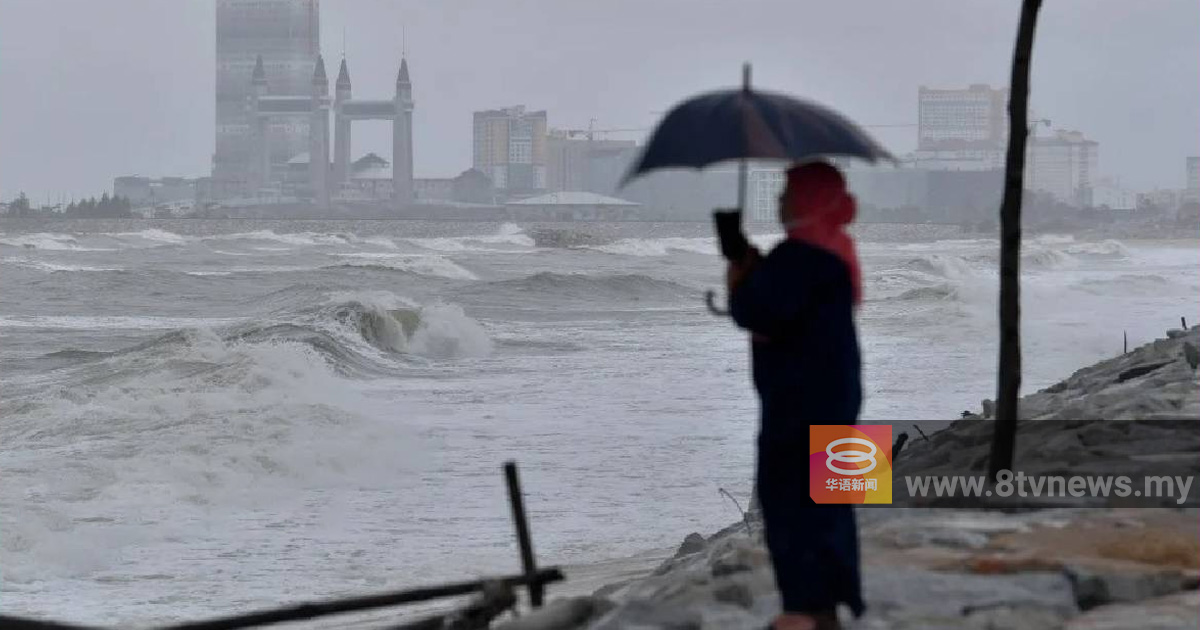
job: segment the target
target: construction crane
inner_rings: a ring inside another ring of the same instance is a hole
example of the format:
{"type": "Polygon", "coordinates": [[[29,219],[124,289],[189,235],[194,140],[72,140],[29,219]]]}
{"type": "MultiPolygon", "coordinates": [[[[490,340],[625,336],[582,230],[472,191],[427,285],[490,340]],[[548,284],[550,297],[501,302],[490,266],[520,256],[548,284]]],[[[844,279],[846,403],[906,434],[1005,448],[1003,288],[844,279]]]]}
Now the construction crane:
{"type": "Polygon", "coordinates": [[[620,133],[644,132],[650,130],[647,128],[628,128],[620,129],[616,128],[604,129],[595,129],[596,118],[590,118],[587,129],[563,129],[562,132],[566,133],[568,138],[574,138],[582,136],[590,141],[594,140],[596,134],[620,133]]]}

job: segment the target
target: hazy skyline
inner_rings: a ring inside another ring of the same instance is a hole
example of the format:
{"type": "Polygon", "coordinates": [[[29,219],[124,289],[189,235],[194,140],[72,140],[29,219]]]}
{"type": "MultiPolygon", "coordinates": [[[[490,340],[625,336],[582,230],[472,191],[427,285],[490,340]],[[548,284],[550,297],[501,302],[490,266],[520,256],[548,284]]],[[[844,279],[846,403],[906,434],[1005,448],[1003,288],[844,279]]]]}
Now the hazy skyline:
{"type": "MultiPolygon", "coordinates": [[[[644,132],[612,136],[642,141],[663,109],[695,92],[736,84],[742,61],[753,63],[755,85],[825,102],[865,125],[915,123],[917,86],[954,87],[977,83],[1006,86],[1019,2],[935,0],[899,4],[860,0],[839,3],[674,1],[597,3],[514,0],[493,3],[324,0],[321,13],[322,49],[328,65],[338,62],[344,46],[358,98],[390,98],[401,53],[403,24],[414,89],[415,174],[419,177],[451,176],[471,166],[471,112],[515,104],[548,110],[551,127],[584,128],[593,117],[597,128],[641,128],[644,132]]],[[[8,200],[24,189],[38,204],[49,195],[88,196],[111,190],[112,177],[130,174],[208,176],[213,148],[214,6],[209,1],[109,0],[0,0],[0,199],[8,200]]],[[[1185,156],[1200,153],[1200,7],[1194,0],[1154,0],[1144,3],[1086,0],[1046,0],[1034,53],[1032,107],[1058,127],[1079,130],[1100,143],[1100,176],[1118,176],[1128,188],[1182,187],[1185,156]]],[[[390,158],[390,132],[386,123],[356,124],[353,155],[372,151],[390,158]]],[[[895,153],[915,148],[916,128],[871,129],[895,153]]]]}

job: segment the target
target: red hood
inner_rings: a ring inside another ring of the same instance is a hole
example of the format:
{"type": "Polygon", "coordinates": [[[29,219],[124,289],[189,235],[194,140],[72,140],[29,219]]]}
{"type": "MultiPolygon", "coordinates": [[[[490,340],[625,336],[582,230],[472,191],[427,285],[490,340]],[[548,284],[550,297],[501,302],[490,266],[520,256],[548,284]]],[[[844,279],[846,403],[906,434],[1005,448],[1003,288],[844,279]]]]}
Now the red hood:
{"type": "Polygon", "coordinates": [[[849,269],[855,303],[860,303],[862,294],[860,269],[853,240],[844,228],[854,219],[856,212],[855,199],[847,192],[844,178],[836,168],[826,163],[817,162],[794,167],[787,171],[786,196],[790,219],[784,226],[789,238],[805,242],[834,254],[844,262],[849,269]]]}

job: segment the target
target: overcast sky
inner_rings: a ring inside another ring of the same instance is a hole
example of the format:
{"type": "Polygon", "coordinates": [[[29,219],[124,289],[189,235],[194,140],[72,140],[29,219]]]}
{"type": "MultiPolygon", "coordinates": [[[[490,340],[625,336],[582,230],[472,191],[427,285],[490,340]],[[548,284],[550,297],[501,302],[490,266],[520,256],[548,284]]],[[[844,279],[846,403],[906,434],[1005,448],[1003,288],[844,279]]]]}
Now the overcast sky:
{"type": "MultiPolygon", "coordinates": [[[[646,128],[672,103],[694,92],[738,83],[741,62],[753,62],[755,84],[808,97],[836,107],[865,125],[915,123],[917,86],[956,87],[975,82],[1006,85],[1019,2],[996,0],[779,0],[499,0],[487,1],[323,0],[322,48],[333,73],[345,42],[356,98],[390,97],[401,53],[401,24],[405,26],[415,101],[415,164],[417,177],[452,176],[471,165],[471,111],[515,104],[548,110],[551,126],[583,128],[595,117],[597,128],[646,128]]],[[[202,176],[209,173],[214,141],[214,5],[206,0],[0,0],[0,200],[24,190],[39,201],[50,195],[90,195],[111,189],[112,177],[125,174],[202,176]]],[[[1034,53],[1033,107],[1057,127],[1080,130],[1100,143],[1100,170],[1134,189],[1183,186],[1185,156],[1200,153],[1200,2],[1190,0],[1045,0],[1034,53]]],[[[390,157],[388,123],[357,123],[353,154],[371,151],[390,157]]],[[[915,148],[915,128],[873,129],[893,152],[915,148]]],[[[615,136],[642,140],[645,133],[615,136]]]]}

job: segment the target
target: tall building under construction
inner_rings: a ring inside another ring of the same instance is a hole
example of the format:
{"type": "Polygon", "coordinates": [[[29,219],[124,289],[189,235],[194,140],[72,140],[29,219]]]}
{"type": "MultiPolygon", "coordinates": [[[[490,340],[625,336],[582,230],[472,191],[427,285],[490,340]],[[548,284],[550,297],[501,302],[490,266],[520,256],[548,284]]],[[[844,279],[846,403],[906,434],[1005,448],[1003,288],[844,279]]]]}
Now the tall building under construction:
{"type": "MultiPolygon", "coordinates": [[[[309,95],[319,49],[319,0],[217,0],[216,5],[216,78],[215,149],[212,166],[212,194],[217,197],[235,197],[254,192],[255,152],[254,114],[247,105],[252,92],[252,74],[260,54],[267,78],[266,96],[309,95]]],[[[267,131],[270,163],[274,168],[283,169],[289,161],[309,151],[309,129],[311,117],[308,112],[299,112],[294,116],[274,116],[267,131]]]]}

